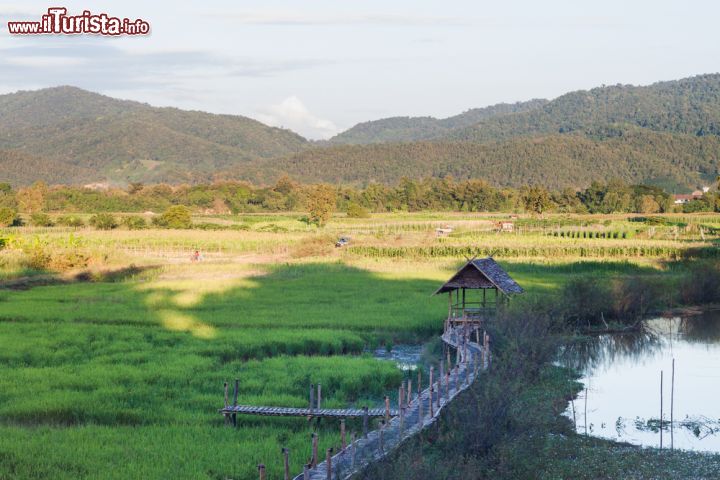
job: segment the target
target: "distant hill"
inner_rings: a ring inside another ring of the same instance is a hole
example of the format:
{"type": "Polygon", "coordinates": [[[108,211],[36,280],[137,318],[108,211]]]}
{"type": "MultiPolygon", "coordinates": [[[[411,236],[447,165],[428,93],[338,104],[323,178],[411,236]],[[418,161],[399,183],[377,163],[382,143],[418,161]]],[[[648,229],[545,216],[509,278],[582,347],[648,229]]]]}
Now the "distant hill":
{"type": "Polygon", "coordinates": [[[471,109],[461,114],[443,119],[437,119],[433,117],[394,117],[361,123],[344,132],[337,135],[328,141],[332,144],[365,144],[391,142],[405,142],[419,140],[437,139],[449,134],[454,130],[471,126],[487,119],[504,115],[534,110],[546,104],[548,100],[535,99],[525,102],[520,102],[512,104],[504,103],[482,108],[471,109]]]}
{"type": "Polygon", "coordinates": [[[621,179],[631,183],[650,183],[672,189],[686,189],[711,182],[717,174],[720,155],[720,137],[675,134],[619,125],[613,125],[582,132],[516,138],[500,142],[481,143],[450,141],[421,142],[342,146],[310,149],[283,159],[260,163],[249,169],[233,172],[232,177],[270,182],[284,172],[302,181],[365,184],[369,182],[396,183],[403,177],[452,176],[457,179],[483,178],[496,185],[516,187],[529,184],[540,184],[551,188],[584,187],[594,180],[621,179]]]}
{"type": "Polygon", "coordinates": [[[38,174],[52,173],[62,181],[75,181],[74,176],[61,177],[62,165],[68,164],[93,171],[96,179],[108,178],[117,181],[143,180],[171,181],[210,175],[214,171],[265,157],[281,156],[299,151],[309,143],[304,138],[290,131],[271,127],[242,116],[220,115],[169,108],[158,108],[132,101],[118,100],[72,87],[59,87],[33,91],[26,91],[0,96],[0,149],[13,150],[45,159],[44,171],[39,169],[38,174]]]}
{"type": "Polygon", "coordinates": [[[601,127],[608,124],[624,123],[652,130],[701,136],[720,134],[720,74],[708,74],[675,81],[661,82],[646,86],[617,85],[600,87],[587,91],[578,91],[566,94],[532,110],[484,119],[471,126],[454,130],[447,135],[446,139],[480,142],[503,140],[518,137],[562,133],[601,127]]]}
{"type": "Polygon", "coordinates": [[[50,183],[80,183],[89,182],[98,176],[90,169],[58,161],[49,162],[23,152],[7,150],[0,150],[0,182],[8,181],[17,185],[25,185],[40,180],[50,183]]]}
{"type": "Polygon", "coordinates": [[[394,183],[403,177],[452,176],[458,179],[481,177],[501,187],[540,183],[552,188],[583,187],[593,180],[622,179],[626,181],[651,183],[675,190],[688,190],[711,182],[720,171],[720,73],[638,87],[617,85],[573,92],[550,101],[540,100],[475,109],[445,119],[397,117],[360,124],[326,142],[310,142],[291,131],[270,127],[249,118],[154,107],[137,102],[118,100],[69,86],[0,96],[0,180],[23,184],[40,178],[49,182],[86,183],[97,181],[192,182],[231,178],[273,183],[284,172],[303,181],[365,184],[372,181],[394,183]]]}

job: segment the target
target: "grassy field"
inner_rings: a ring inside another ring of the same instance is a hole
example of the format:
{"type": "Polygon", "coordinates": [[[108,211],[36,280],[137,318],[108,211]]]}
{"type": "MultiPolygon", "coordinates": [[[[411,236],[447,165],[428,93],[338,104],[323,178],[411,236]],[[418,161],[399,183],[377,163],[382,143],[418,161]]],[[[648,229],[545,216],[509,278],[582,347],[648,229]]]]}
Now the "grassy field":
{"type": "Polygon", "coordinates": [[[496,215],[439,214],[384,214],[370,219],[336,218],[322,231],[302,223],[297,215],[196,218],[197,223],[215,223],[226,229],[214,231],[47,229],[25,228],[0,231],[5,246],[0,255],[0,309],[0,478],[103,478],[256,479],[256,464],[266,463],[270,479],[281,477],[281,447],[290,447],[292,469],[297,473],[310,454],[310,431],[319,430],[322,449],[340,444],[336,423],[309,424],[307,420],[239,417],[239,429],[226,428],[217,410],[223,403],[223,382],[240,378],[240,403],[304,407],[309,383],[321,383],[326,406],[379,405],[384,395],[395,392],[404,374],[389,362],[379,362],[366,349],[398,342],[426,343],[441,330],[447,301],[430,295],[463,261],[461,253],[492,251],[528,292],[522,302],[538,296],[557,295],[562,284],[576,275],[647,275],[672,284],[685,271],[678,259],[716,255],[718,216],[664,217],[659,220],[639,221],[625,217],[560,217],[517,219],[518,232],[500,235],[492,230],[496,215]],[[552,232],[567,231],[627,232],[614,238],[555,236],[552,232]],[[350,248],[334,249],[333,242],[340,235],[351,236],[350,248]],[[434,228],[449,225],[455,229],[450,236],[437,239],[434,228]],[[191,264],[190,253],[199,248],[206,260],[191,264]],[[599,255],[581,255],[581,248],[598,249],[599,255]]]}

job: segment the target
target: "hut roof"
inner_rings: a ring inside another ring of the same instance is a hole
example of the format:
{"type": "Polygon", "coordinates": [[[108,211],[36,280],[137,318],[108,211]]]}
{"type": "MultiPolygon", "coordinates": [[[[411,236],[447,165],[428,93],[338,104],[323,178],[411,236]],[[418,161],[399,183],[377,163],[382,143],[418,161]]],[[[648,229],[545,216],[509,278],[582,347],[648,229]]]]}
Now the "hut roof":
{"type": "Polygon", "coordinates": [[[469,261],[451,278],[435,292],[436,294],[443,293],[462,288],[473,289],[496,288],[503,293],[507,295],[524,293],[524,291],[492,257],[488,257],[481,259],[473,259],[469,261]]]}

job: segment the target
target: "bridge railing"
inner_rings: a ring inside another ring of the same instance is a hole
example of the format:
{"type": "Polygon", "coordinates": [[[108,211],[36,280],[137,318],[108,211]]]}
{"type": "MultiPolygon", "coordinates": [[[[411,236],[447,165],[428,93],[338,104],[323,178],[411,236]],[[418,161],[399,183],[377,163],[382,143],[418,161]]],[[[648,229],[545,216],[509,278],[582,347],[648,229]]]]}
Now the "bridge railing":
{"type": "MultiPolygon", "coordinates": [[[[480,371],[487,368],[490,364],[489,347],[489,337],[483,333],[481,342],[472,342],[473,336],[468,328],[453,328],[447,330],[441,338],[444,342],[458,351],[456,365],[447,373],[439,369],[431,384],[398,410],[398,415],[381,424],[380,428],[369,432],[352,442],[341,452],[325,452],[324,461],[313,468],[306,466],[303,472],[296,476],[293,480],[346,480],[370,464],[383,458],[398,447],[405,441],[434,423],[445,406],[473,383],[480,371]]],[[[481,335],[475,335],[476,341],[481,335]]]]}

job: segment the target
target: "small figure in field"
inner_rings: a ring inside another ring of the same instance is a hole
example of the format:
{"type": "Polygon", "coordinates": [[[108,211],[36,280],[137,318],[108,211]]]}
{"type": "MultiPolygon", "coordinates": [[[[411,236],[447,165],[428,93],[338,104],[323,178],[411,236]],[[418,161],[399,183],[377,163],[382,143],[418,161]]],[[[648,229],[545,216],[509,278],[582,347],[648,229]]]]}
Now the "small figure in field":
{"type": "Polygon", "coordinates": [[[193,262],[197,262],[201,260],[203,258],[198,250],[195,250],[191,257],[191,261],[193,262]]]}

